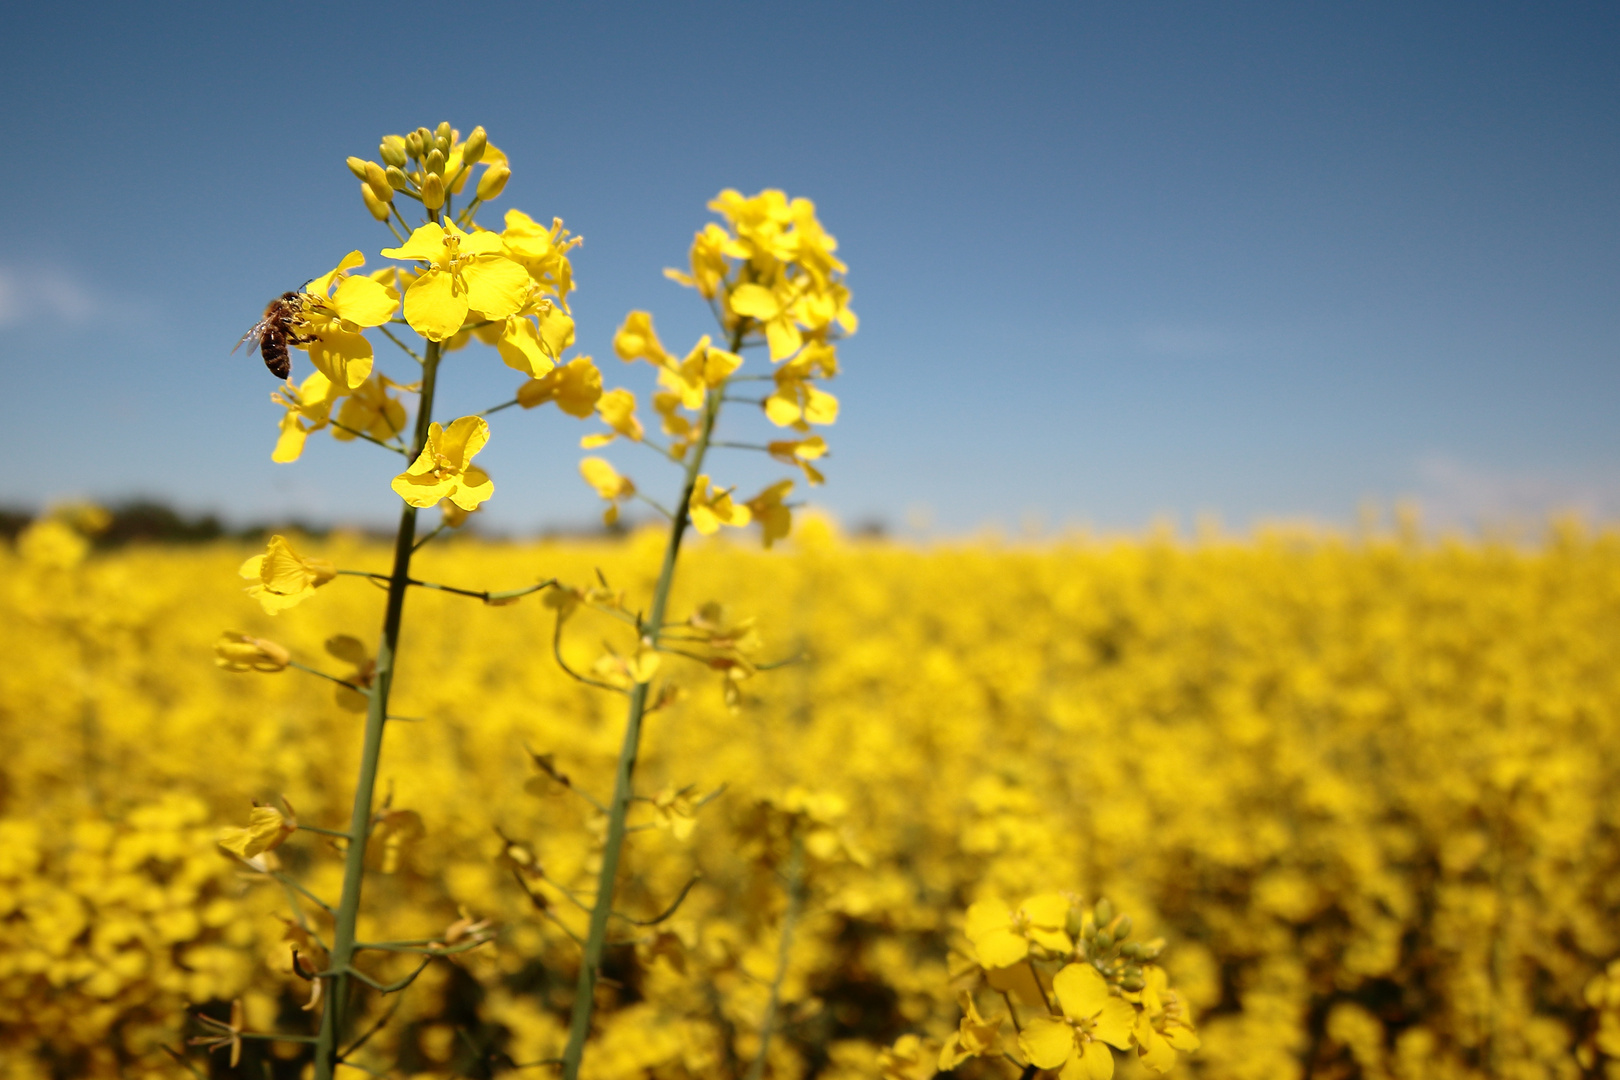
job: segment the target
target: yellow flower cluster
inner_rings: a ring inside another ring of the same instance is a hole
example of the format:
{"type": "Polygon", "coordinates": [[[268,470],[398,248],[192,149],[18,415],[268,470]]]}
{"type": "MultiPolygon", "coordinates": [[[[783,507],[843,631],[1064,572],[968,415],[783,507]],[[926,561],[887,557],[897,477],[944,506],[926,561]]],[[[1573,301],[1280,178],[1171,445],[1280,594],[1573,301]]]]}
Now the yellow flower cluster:
{"type": "MultiPolygon", "coordinates": [[[[769,678],[667,691],[651,704],[586,1076],[596,1080],[699,1077],[894,1077],[1013,1077],[1015,1060],[1076,1075],[1145,1076],[1173,1050],[1179,1072],[1217,1078],[1600,1076],[1620,1046],[1615,970],[1620,771],[1620,537],[1561,530],[1540,546],[1274,534],[1246,542],[1076,542],[1035,549],[985,543],[928,550],[844,540],[812,518],[783,555],[711,540],[684,552],[668,644],[744,672],[757,655],[806,657],[769,678]],[[1052,887],[1113,899],[1118,911],[1079,906],[1052,887]]],[[[363,687],[368,655],[346,632],[381,617],[382,591],[337,577],[313,601],[271,617],[241,586],[242,546],[85,553],[85,527],[59,515],[0,551],[0,1057],[16,1077],[187,1077],[163,1049],[199,1036],[241,1055],[240,1075],[286,1074],[309,1046],[244,1036],[300,1029],[331,920],[275,874],[328,899],[340,892],[343,841],[315,830],[347,821],[360,724],[338,687],[294,674],[234,675],[209,661],[219,625],[363,687]]],[[[371,998],[361,1031],[401,1004],[353,1060],[388,1076],[533,1075],[562,1048],[615,764],[621,707],[546,662],[559,608],[530,600],[491,609],[444,591],[414,594],[379,780],[380,811],[360,940],[415,940],[438,952],[408,995],[371,998]]],[[[569,594],[602,609],[653,580],[664,538],[636,532],[622,541],[434,544],[412,566],[424,579],[611,581],[569,594]]],[[[375,541],[288,537],[292,558],[363,567],[387,561],[375,541]]],[[[364,953],[365,971],[384,982],[411,974],[418,957],[364,953]]],[[[600,655],[592,633],[559,642],[568,666],[589,673],[600,655]]],[[[290,597],[316,578],[271,574],[290,597]]],[[[638,651],[628,636],[616,648],[628,672],[638,651]]]]}

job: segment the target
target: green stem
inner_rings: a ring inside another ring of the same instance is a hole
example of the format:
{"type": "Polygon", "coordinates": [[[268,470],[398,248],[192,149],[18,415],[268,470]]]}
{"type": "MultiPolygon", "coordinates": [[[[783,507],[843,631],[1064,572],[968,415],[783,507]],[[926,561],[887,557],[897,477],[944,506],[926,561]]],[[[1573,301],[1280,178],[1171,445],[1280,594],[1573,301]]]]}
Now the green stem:
{"type": "MultiPolygon", "coordinates": [[[[626,820],[634,793],[632,785],[649,690],[648,683],[637,683],[631,692],[626,726],[617,767],[597,891],[591,916],[573,1003],[568,1041],[563,1054],[562,1080],[577,1080],[594,1011],[594,995],[602,961],[626,830],[626,820]]],[[[723,384],[707,394],[699,437],[686,466],[682,492],[671,520],[669,536],[646,625],[656,645],[657,628],[663,626],[680,547],[689,523],[689,506],[723,402],[723,384]]],[[[741,341],[741,324],[731,343],[733,352],[741,341]]]]}
{"type": "Polygon", "coordinates": [[[790,962],[793,935],[802,909],[804,898],[804,845],[801,831],[796,827],[793,832],[787,872],[787,904],[781,924],[777,965],[762,1023],[759,1050],[747,1073],[746,1080],[763,1080],[771,1040],[780,1004],[781,991],[790,962]]]}
{"type": "MultiPolygon", "coordinates": [[[[364,864],[372,822],[374,792],[399,639],[404,600],[411,585],[410,566],[414,546],[417,509],[407,504],[403,509],[398,530],[373,684],[370,695],[358,778],[348,832],[352,838],[345,854],[343,889],[336,913],[329,967],[332,972],[315,1053],[316,1080],[332,1080],[338,1062],[338,1049],[347,1018],[343,1016],[352,990],[351,975],[364,874],[364,864]]],[[[431,419],[441,344],[429,341],[424,358],[422,388],[411,454],[413,461],[426,443],[431,419]]]]}

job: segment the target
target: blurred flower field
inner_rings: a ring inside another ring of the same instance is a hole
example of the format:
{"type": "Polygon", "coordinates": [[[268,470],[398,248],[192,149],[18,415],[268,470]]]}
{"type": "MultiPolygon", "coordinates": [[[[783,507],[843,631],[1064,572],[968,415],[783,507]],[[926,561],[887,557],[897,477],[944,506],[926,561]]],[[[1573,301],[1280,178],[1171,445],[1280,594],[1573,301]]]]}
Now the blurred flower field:
{"type": "MultiPolygon", "coordinates": [[[[810,519],[785,552],[707,541],[684,557],[672,611],[724,597],[732,618],[759,617],[763,654],[805,659],[739,685],[698,664],[664,663],[684,693],[648,718],[621,902],[627,917],[605,967],[592,1080],[744,1076],[771,1010],[777,1032],[761,1062],[767,1076],[925,1080],[967,1035],[959,996],[979,975],[963,920],[974,903],[1068,893],[1132,914],[1136,941],[1156,939],[1202,1045],[1174,1068],[1203,1078],[1620,1076],[1620,966],[1620,794],[1620,536],[1555,529],[1540,546],[1274,533],[1239,542],[1104,541],[926,547],[851,540],[810,519]],[[788,867],[778,833],[782,809],[809,823],[788,867]]],[[[319,908],[220,848],[221,830],[247,821],[247,798],[294,808],[299,824],[341,824],[347,815],[362,723],[340,686],[294,671],[239,674],[216,667],[212,648],[222,626],[280,643],[297,661],[344,677],[359,664],[330,639],[374,636],[385,594],[361,578],[341,578],[298,609],[268,617],[236,576],[248,546],[133,547],[85,556],[73,537],[34,530],[0,558],[0,1059],[12,1077],[299,1076],[305,1044],[248,1040],[233,1071],[224,1055],[173,1057],[200,1032],[193,1006],[228,1030],[238,998],[249,1029],[299,1031],[312,985],[297,970],[321,946],[287,917],[297,903],[320,932],[319,908]]],[[[374,1002],[362,1064],[385,1075],[543,1076],[564,1042],[585,915],[573,902],[593,887],[623,708],[567,677],[552,660],[554,613],[536,596],[500,608],[425,590],[412,595],[379,791],[387,794],[360,938],[448,941],[493,927],[488,944],[429,962],[412,996],[374,1002]]],[[[664,537],[639,531],[620,541],[442,542],[417,557],[425,578],[506,588],[554,577],[648,594],[664,537]]],[[[316,895],[337,894],[342,861],[332,839],[303,830],[267,856],[316,895]]],[[[1013,1078],[1017,1032],[1004,1021],[956,1075],[1013,1078]]],[[[298,546],[338,565],[387,569],[386,546],[338,534],[298,546]]],[[[602,652],[586,613],[561,646],[571,668],[588,672],[602,652]]],[[[1030,986],[977,999],[1018,1016],[1030,986]]],[[[416,957],[382,955],[378,978],[407,975],[416,957]]],[[[1149,1076],[1145,1061],[1121,1054],[1115,1076],[1149,1076]]]]}

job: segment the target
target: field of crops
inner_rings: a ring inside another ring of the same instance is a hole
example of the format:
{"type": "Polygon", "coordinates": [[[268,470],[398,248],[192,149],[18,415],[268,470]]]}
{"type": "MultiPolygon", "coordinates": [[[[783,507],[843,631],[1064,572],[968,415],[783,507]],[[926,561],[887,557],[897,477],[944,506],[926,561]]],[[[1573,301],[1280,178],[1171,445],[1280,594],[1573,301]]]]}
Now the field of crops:
{"type": "MultiPolygon", "coordinates": [[[[963,925],[970,904],[1060,892],[1086,898],[1086,934],[1128,911],[1136,940],[1165,939],[1162,962],[1203,1044],[1175,1064],[1181,1074],[1226,1078],[1599,1076],[1620,1048],[1620,984],[1602,976],[1620,940],[1620,537],[1562,530],[1537,547],[1292,535],[1182,545],[1162,540],[914,548],[845,539],[810,521],[785,553],[709,541],[684,557],[671,610],[682,617],[713,597],[756,621],[761,658],[804,658],[741,681],[667,655],[662,669],[684,692],[648,717],[620,909],[607,961],[588,1077],[735,1077],[749,1070],[768,1010],[777,1029],[761,1067],[770,1077],[927,1078],[963,1038],[961,993],[998,1026],[957,1075],[1011,1078],[1026,987],[987,993],[963,925]]],[[[319,897],[339,891],[338,841],[301,829],[254,867],[219,848],[220,830],[246,822],[251,800],[290,803],[303,826],[345,823],[362,723],[343,687],[299,671],[233,673],[216,666],[212,646],[224,629],[277,641],[300,663],[346,678],[357,666],[325,648],[334,634],[373,639],[385,594],[360,578],[340,578],[299,608],[271,618],[241,588],[246,546],[132,547],[79,559],[72,545],[28,537],[0,562],[0,1057],[15,1077],[298,1076],[308,1045],[248,1039],[234,1072],[223,1054],[170,1057],[242,1001],[242,1028],[308,1033],[310,985],[295,969],[320,949],[290,918],[296,906],[320,938],[320,908],[261,871],[267,864],[319,897]]],[[[545,1076],[564,1039],[584,917],[570,898],[591,892],[623,706],[568,677],[551,656],[556,610],[534,596],[504,607],[419,589],[411,595],[378,791],[386,794],[359,938],[452,942],[494,933],[487,945],[430,961],[410,994],[369,999],[368,1025],[398,1007],[353,1061],[380,1074],[545,1076]]],[[[483,590],[553,577],[646,595],[664,537],[639,532],[622,541],[502,544],[456,539],[422,551],[422,577],[483,590]]],[[[600,672],[607,620],[586,611],[569,622],[561,654],[577,672],[600,672]]],[[[340,534],[298,545],[341,566],[386,570],[386,547],[340,534]]],[[[378,980],[407,975],[416,957],[381,952],[365,962],[378,980]]],[[[1118,1054],[1118,1076],[1148,1075],[1134,1054],[1118,1054]]]]}

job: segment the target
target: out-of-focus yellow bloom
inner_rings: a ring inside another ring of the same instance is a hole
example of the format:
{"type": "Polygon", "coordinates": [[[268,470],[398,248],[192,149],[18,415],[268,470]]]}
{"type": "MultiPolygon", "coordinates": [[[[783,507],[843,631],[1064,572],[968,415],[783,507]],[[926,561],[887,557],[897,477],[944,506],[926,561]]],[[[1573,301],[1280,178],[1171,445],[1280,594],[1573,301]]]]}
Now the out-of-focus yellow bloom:
{"type": "Polygon", "coordinates": [[[794,316],[794,305],[800,290],[783,281],[775,290],[753,283],[741,283],[731,293],[729,299],[731,309],[738,314],[754,318],[763,325],[773,362],[784,360],[800,350],[804,340],[794,316]]]}
{"type": "Polygon", "coordinates": [[[670,373],[676,376],[675,385],[671,386],[680,396],[683,407],[693,410],[701,409],[708,391],[721,387],[742,363],[742,358],[734,353],[712,347],[710,336],[704,335],[684,359],[670,373]]]}
{"type": "Polygon", "coordinates": [[[482,231],[466,234],[451,221],[443,225],[431,222],[416,228],[403,246],[383,250],[383,257],[424,262],[426,266],[404,293],[404,317],[414,330],[430,340],[442,341],[458,333],[471,310],[489,319],[503,319],[518,312],[529,298],[530,278],[524,267],[507,255],[500,234],[482,231]]]}
{"type": "Polygon", "coordinates": [[[745,503],[753,516],[762,526],[764,547],[770,549],[777,540],[784,539],[792,532],[792,510],[782,502],[794,486],[793,480],[782,480],[768,487],[745,503]]]}
{"type": "Polygon", "coordinates": [[[934,1073],[934,1058],[926,1044],[915,1034],[906,1034],[898,1038],[893,1045],[880,1051],[878,1057],[878,1072],[882,1080],[928,1080],[934,1073]]]}
{"type": "Polygon", "coordinates": [[[28,562],[37,566],[58,569],[68,569],[81,563],[90,550],[90,540],[61,519],[46,517],[32,523],[18,536],[18,550],[28,562]]]}
{"type": "Polygon", "coordinates": [[[1145,965],[1143,969],[1144,988],[1140,993],[1142,1010],[1136,1017],[1132,1032],[1143,1065],[1160,1074],[1169,1071],[1176,1062],[1176,1050],[1190,1052],[1199,1049],[1201,1044],[1189,1020],[1185,1006],[1177,993],[1169,989],[1167,973],[1158,965],[1145,965]]]}
{"type": "Polygon", "coordinates": [[[516,393],[519,404],[526,409],[553,401],[561,411],[581,419],[590,417],[603,395],[601,373],[589,356],[581,356],[521,385],[516,393]]]}
{"type": "Polygon", "coordinates": [[[1028,1062],[1042,1069],[1061,1069],[1062,1080],[1109,1080],[1115,1068],[1109,1046],[1129,1049],[1135,1010],[1126,1001],[1111,995],[1105,979],[1091,966],[1071,964],[1062,969],[1053,980],[1053,988],[1063,1013],[1063,1018],[1039,1017],[1028,1020],[1018,1042],[1028,1062]]]}
{"type": "Polygon", "coordinates": [[[275,807],[255,804],[246,827],[228,827],[221,830],[218,841],[219,845],[242,859],[248,859],[281,846],[298,828],[296,817],[285,816],[275,807]]]}
{"type": "Polygon", "coordinates": [[[627,315],[625,321],[616,332],[613,341],[614,352],[627,363],[643,358],[656,367],[673,366],[673,358],[662,345],[654,328],[651,313],[635,309],[627,315]]]}
{"type": "Polygon", "coordinates": [[[339,394],[353,389],[369,378],[374,360],[371,346],[360,330],[381,325],[393,317],[399,306],[399,295],[392,288],[370,276],[352,275],[350,271],[364,265],[364,255],[358,249],[347,254],[334,269],[311,282],[304,291],[309,300],[304,309],[306,340],[298,346],[306,349],[317,370],[329,378],[339,394]]]}
{"type": "Polygon", "coordinates": [[[291,653],[285,648],[275,642],[228,630],[215,642],[216,664],[228,670],[238,672],[258,671],[272,673],[284,670],[291,661],[291,653]]]}
{"type": "Polygon", "coordinates": [[[283,535],[272,535],[265,553],[250,557],[240,566],[239,575],[253,583],[246,587],[248,594],[257,598],[266,612],[273,615],[292,607],[313,596],[316,588],[332,580],[337,575],[333,564],[326,560],[301,557],[283,535]]]}
{"type": "Polygon", "coordinates": [[[838,399],[813,385],[812,379],[827,373],[831,359],[830,351],[818,348],[805,350],[802,354],[775,370],[775,390],[766,400],[765,409],[767,417],[776,425],[807,431],[810,425],[829,425],[837,421],[838,399]]]}
{"type": "Polygon", "coordinates": [[[979,963],[986,968],[1006,967],[1021,962],[1028,954],[1032,943],[1055,953],[1068,953],[1074,944],[1065,930],[1070,906],[1068,898],[1059,893],[1045,893],[1032,898],[1015,910],[999,900],[988,899],[975,902],[967,911],[964,930],[975,951],[979,963]]]}
{"type": "Polygon", "coordinates": [[[611,427],[614,431],[588,435],[583,437],[580,444],[582,448],[590,449],[609,444],[621,435],[634,441],[642,441],[644,437],[644,428],[635,414],[636,399],[633,393],[623,388],[617,388],[601,395],[596,404],[596,410],[603,421],[611,427]]]}
{"type": "Polygon", "coordinates": [[[340,408],[332,434],[338,441],[349,441],[365,434],[382,441],[391,440],[404,430],[407,416],[404,404],[388,394],[388,388],[399,385],[380,375],[375,375],[343,398],[340,408]]]}
{"type": "Polygon", "coordinates": [[[609,505],[604,511],[604,523],[612,527],[619,519],[619,503],[635,497],[636,487],[630,479],[620,474],[604,459],[596,457],[587,457],[581,460],[579,467],[582,476],[601,498],[608,501],[609,505]]]}
{"type": "Polygon", "coordinates": [[[695,288],[706,299],[713,299],[728,270],[726,257],[747,258],[747,252],[731,238],[722,226],[711,222],[695,234],[690,254],[691,275],[670,268],[664,271],[666,276],[684,285],[695,288]]]}
{"type": "Polygon", "coordinates": [[[1003,1020],[1000,1015],[989,1021],[981,1016],[972,995],[965,992],[958,997],[963,1014],[957,1030],[946,1042],[941,1051],[938,1061],[938,1070],[950,1071],[969,1059],[993,1051],[996,1046],[1003,1020]]]}
{"type": "Polygon", "coordinates": [[[811,485],[821,485],[824,481],[824,475],[810,463],[827,455],[829,451],[826,443],[821,436],[812,436],[804,439],[772,441],[767,446],[768,453],[774,460],[799,467],[811,485]]]}
{"type": "Polygon", "coordinates": [[[670,832],[676,840],[684,841],[690,838],[696,826],[696,810],[694,801],[690,796],[690,788],[676,789],[665,787],[653,799],[654,823],[657,828],[670,832]]]}
{"type": "Polygon", "coordinates": [[[630,656],[623,656],[609,647],[605,653],[594,662],[592,669],[593,674],[602,681],[619,688],[628,689],[634,685],[651,681],[660,666],[660,656],[643,641],[630,656]]]}
{"type": "Polygon", "coordinates": [[[447,428],[436,422],[430,425],[427,441],[416,461],[393,481],[392,488],[410,505],[426,509],[446,498],[463,510],[472,511],[492,496],[494,487],[486,472],[470,462],[484,448],[490,437],[489,426],[482,417],[469,416],[457,419],[447,428]]]}
{"type": "Polygon", "coordinates": [[[708,475],[699,475],[696,479],[688,505],[689,517],[693,528],[703,535],[713,535],[723,525],[742,527],[750,523],[752,516],[748,506],[734,503],[731,496],[732,489],[714,489],[708,475]]]}

